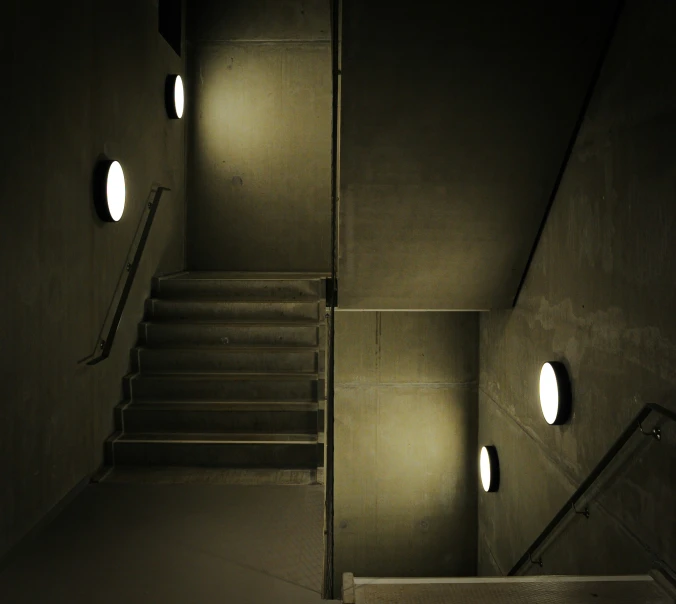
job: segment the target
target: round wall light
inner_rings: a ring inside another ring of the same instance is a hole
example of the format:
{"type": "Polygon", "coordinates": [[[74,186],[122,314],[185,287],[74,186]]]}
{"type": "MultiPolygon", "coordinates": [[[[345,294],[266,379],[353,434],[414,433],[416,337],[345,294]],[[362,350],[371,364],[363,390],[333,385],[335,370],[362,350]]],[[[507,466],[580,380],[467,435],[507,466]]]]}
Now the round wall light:
{"type": "Polygon", "coordinates": [[[185,99],[184,94],[184,89],[182,79],[180,75],[172,74],[167,77],[165,85],[165,101],[168,117],[172,119],[179,119],[183,116],[185,99]]]}
{"type": "Polygon", "coordinates": [[[101,219],[107,222],[116,222],[120,220],[124,211],[126,194],[124,173],[121,165],[118,161],[112,160],[102,160],[97,166],[95,174],[95,188],[94,192],[96,209],[101,219]]]}
{"type": "Polygon", "coordinates": [[[479,462],[480,476],[484,491],[489,492],[494,492],[498,490],[500,477],[499,465],[497,451],[494,446],[485,446],[481,449],[479,462]]]}
{"type": "Polygon", "coordinates": [[[559,362],[547,362],[542,365],[539,385],[540,403],[545,420],[551,425],[559,425],[564,423],[569,419],[571,408],[571,390],[570,383],[565,366],[559,362]]]}

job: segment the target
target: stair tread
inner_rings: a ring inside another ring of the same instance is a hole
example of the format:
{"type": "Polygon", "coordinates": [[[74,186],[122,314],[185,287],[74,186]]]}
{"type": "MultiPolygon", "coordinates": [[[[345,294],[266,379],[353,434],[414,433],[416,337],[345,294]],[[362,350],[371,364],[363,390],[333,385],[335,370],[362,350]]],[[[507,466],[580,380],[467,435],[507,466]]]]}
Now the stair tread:
{"type": "Polygon", "coordinates": [[[292,469],[236,468],[218,468],[182,466],[118,466],[109,470],[102,480],[109,483],[176,484],[198,483],[203,484],[268,485],[288,485],[288,486],[317,484],[317,471],[312,469],[292,469]]]}
{"type": "Polygon", "coordinates": [[[216,352],[253,352],[257,353],[262,352],[315,352],[319,351],[320,346],[308,346],[304,345],[290,346],[272,346],[268,344],[263,345],[239,344],[185,345],[179,345],[149,346],[146,344],[134,347],[134,350],[150,350],[154,352],[160,351],[173,352],[184,352],[203,351],[211,353],[216,352]]]}
{"type": "Polygon", "coordinates": [[[249,298],[227,297],[223,296],[215,297],[209,297],[193,293],[194,297],[168,298],[154,296],[148,299],[151,301],[174,304],[197,303],[225,303],[230,304],[234,303],[241,304],[309,304],[316,305],[323,299],[319,296],[315,297],[298,299],[290,298],[249,298]]]}
{"type": "Polygon", "coordinates": [[[286,443],[309,444],[316,444],[320,441],[317,433],[281,433],[267,434],[245,433],[230,433],[226,432],[214,433],[198,433],[182,432],[178,433],[146,432],[144,433],[123,433],[116,439],[114,443],[129,442],[168,443],[186,444],[203,443],[226,444],[234,443],[241,444],[249,443],[264,444],[282,444],[286,443]]]}
{"type": "Polygon", "coordinates": [[[147,326],[151,326],[155,325],[164,326],[170,325],[185,326],[195,325],[196,326],[202,326],[211,324],[219,326],[246,326],[253,327],[257,326],[268,327],[316,327],[323,324],[322,319],[312,320],[305,320],[281,321],[277,319],[268,321],[260,320],[235,320],[231,319],[223,321],[207,319],[203,320],[199,320],[192,318],[186,320],[167,318],[168,319],[157,320],[157,319],[142,321],[140,325],[147,326]]]}
{"type": "Polygon", "coordinates": [[[221,326],[225,325],[268,326],[276,327],[289,326],[297,327],[301,326],[316,327],[323,324],[323,320],[319,318],[315,320],[309,321],[305,319],[299,320],[291,318],[281,322],[277,318],[268,322],[264,320],[259,319],[255,321],[237,321],[230,319],[226,321],[220,321],[208,318],[201,320],[193,318],[183,320],[172,317],[167,317],[166,320],[158,317],[153,317],[151,324],[156,325],[217,325],[221,326]]]}
{"type": "Polygon", "coordinates": [[[316,281],[330,277],[330,273],[312,272],[308,273],[288,272],[253,272],[231,271],[188,271],[188,272],[166,277],[160,277],[160,280],[250,280],[256,281],[277,280],[293,280],[316,281]]]}
{"type": "Polygon", "coordinates": [[[293,381],[297,380],[306,381],[310,378],[314,380],[320,379],[320,374],[316,372],[289,372],[283,373],[261,372],[181,372],[174,373],[168,372],[144,372],[131,374],[131,377],[136,379],[145,377],[156,378],[165,378],[177,379],[187,381],[207,378],[212,380],[233,381],[243,381],[247,380],[262,381],[272,381],[276,380],[287,381],[293,381]]]}
{"type": "Polygon", "coordinates": [[[278,402],[266,401],[256,402],[244,401],[240,402],[224,401],[170,401],[162,400],[152,401],[144,398],[143,402],[124,401],[121,405],[125,411],[132,410],[184,411],[220,411],[225,410],[242,411],[246,410],[259,411],[314,411],[322,408],[319,402],[278,402]]]}

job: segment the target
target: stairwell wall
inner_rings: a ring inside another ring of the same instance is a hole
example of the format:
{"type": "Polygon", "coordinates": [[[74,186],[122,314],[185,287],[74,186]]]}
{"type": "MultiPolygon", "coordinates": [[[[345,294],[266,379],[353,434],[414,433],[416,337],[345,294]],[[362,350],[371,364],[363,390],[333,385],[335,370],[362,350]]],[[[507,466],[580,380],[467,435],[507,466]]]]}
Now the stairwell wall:
{"type": "MultiPolygon", "coordinates": [[[[676,15],[674,3],[628,1],[595,93],[519,299],[514,309],[481,315],[480,332],[479,444],[495,444],[500,454],[502,481],[499,493],[479,496],[479,573],[485,575],[507,573],[647,401],[676,409],[676,346],[674,233],[676,226],[676,81],[672,68],[676,55],[672,28],[676,15]],[[562,360],[569,369],[573,387],[573,418],[566,426],[550,428],[543,419],[538,400],[538,379],[542,362],[562,360]]],[[[591,510],[590,520],[578,516],[550,551],[543,552],[544,566],[528,569],[546,574],[605,574],[646,572],[656,555],[676,569],[676,426],[665,424],[662,442],[647,441],[591,510]]]]}
{"type": "Polygon", "coordinates": [[[332,76],[330,0],[201,0],[189,7],[190,72],[196,74],[189,92],[195,103],[189,114],[191,125],[188,159],[188,266],[196,270],[330,272],[331,251],[331,152],[332,76]]]}
{"type": "Polygon", "coordinates": [[[2,178],[0,184],[0,274],[3,284],[0,294],[0,364],[4,391],[0,404],[0,559],[67,493],[102,464],[104,441],[113,430],[113,407],[120,401],[122,381],[153,275],[184,269],[184,121],[168,121],[164,108],[164,81],[167,73],[185,73],[185,55],[178,57],[158,32],[157,0],[124,0],[113,3],[89,2],[63,3],[11,0],[3,6],[1,41],[3,134],[0,144],[2,178]],[[77,363],[97,347],[97,338],[126,262],[129,249],[154,182],[173,189],[163,196],[110,359],[94,367],[77,363]],[[122,162],[126,179],[126,210],[120,223],[104,225],[94,213],[91,191],[92,170],[103,153],[122,162]]]}
{"type": "Polygon", "coordinates": [[[468,576],[476,573],[477,479],[475,456],[477,430],[478,313],[390,312],[338,312],[335,316],[335,374],[334,585],[341,585],[344,571],[363,576],[468,576]]]}

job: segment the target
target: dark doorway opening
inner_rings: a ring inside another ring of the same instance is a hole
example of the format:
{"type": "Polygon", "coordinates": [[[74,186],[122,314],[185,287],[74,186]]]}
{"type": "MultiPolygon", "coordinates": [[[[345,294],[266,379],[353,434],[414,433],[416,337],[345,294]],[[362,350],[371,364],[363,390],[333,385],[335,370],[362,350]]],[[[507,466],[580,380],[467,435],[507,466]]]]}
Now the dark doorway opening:
{"type": "Polygon", "coordinates": [[[180,58],[181,55],[182,25],[182,0],[159,0],[158,4],[159,32],[180,58]]]}

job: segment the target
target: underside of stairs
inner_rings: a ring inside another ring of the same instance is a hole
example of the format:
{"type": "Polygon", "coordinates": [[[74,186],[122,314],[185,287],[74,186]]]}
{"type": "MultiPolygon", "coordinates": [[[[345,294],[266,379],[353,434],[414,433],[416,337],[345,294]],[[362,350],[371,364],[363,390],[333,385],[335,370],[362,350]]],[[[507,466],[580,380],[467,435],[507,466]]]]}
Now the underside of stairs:
{"type": "Polygon", "coordinates": [[[139,326],[139,342],[131,353],[131,373],[124,378],[124,399],[116,409],[116,431],[106,442],[106,467],[138,474],[140,470],[156,475],[158,467],[195,475],[205,468],[218,468],[241,477],[242,471],[279,473],[304,471],[302,482],[322,481],[324,458],[323,428],[324,424],[326,337],[325,275],[309,274],[218,273],[190,272],[153,279],[152,296],[146,303],[145,319],[139,326]]]}

